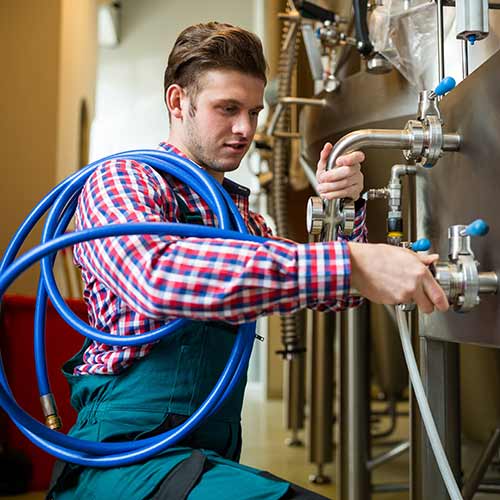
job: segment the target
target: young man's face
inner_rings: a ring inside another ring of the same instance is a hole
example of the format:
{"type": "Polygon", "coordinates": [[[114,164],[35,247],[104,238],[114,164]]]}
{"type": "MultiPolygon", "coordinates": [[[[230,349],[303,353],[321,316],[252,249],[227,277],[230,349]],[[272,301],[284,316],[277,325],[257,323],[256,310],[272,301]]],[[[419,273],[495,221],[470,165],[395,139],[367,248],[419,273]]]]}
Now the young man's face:
{"type": "Polygon", "coordinates": [[[263,108],[264,82],[259,78],[233,70],[209,70],[202,75],[198,84],[199,91],[193,99],[186,97],[189,101],[189,111],[184,113],[182,124],[186,153],[218,179],[222,180],[225,172],[233,171],[237,168],[252,142],[256,128],[258,115],[263,108]]]}

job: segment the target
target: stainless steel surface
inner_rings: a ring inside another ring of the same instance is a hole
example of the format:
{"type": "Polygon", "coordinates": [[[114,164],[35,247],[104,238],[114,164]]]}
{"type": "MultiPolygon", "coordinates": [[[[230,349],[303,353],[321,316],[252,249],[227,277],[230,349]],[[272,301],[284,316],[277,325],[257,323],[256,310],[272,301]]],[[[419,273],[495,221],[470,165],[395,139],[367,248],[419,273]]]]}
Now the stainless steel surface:
{"type": "MultiPolygon", "coordinates": [[[[420,370],[423,384],[432,413],[451,468],[459,485],[461,484],[460,423],[459,374],[458,346],[455,344],[436,341],[430,339],[420,338],[420,370]]],[[[413,495],[411,500],[445,500],[449,498],[425,432],[421,432],[421,439],[416,443],[411,443],[420,449],[421,457],[421,466],[419,473],[420,490],[418,495],[413,495]]]]}
{"type": "MultiPolygon", "coordinates": [[[[419,169],[417,177],[417,205],[418,237],[428,237],[432,243],[432,251],[444,255],[448,253],[447,228],[458,223],[464,223],[475,219],[479,216],[490,223],[491,229],[487,237],[475,239],[473,245],[475,257],[480,263],[480,271],[498,272],[500,267],[500,230],[497,207],[499,174],[500,146],[498,135],[500,128],[500,87],[498,83],[500,72],[500,51],[460,84],[441,101],[440,107],[447,129],[455,130],[464,138],[460,152],[446,154],[432,170],[419,169]]],[[[499,295],[483,297],[480,307],[464,315],[434,313],[423,317],[421,334],[432,338],[458,342],[465,342],[500,347],[500,318],[499,295]]]]}
{"type": "Polygon", "coordinates": [[[334,168],[339,157],[347,153],[364,148],[383,149],[408,149],[411,145],[411,136],[404,130],[369,129],[354,131],[346,135],[336,143],[329,157],[327,165],[327,170],[334,168]]]}
{"type": "Polygon", "coordinates": [[[498,293],[499,281],[497,273],[493,272],[479,272],[479,292],[485,294],[494,294],[498,293]]]}
{"type": "Polygon", "coordinates": [[[343,500],[365,500],[370,497],[371,483],[371,475],[367,465],[369,457],[370,441],[370,435],[369,382],[370,378],[369,361],[370,342],[366,319],[366,305],[356,309],[351,309],[343,313],[343,326],[339,341],[340,345],[339,358],[339,374],[340,394],[338,399],[339,433],[336,465],[337,469],[338,496],[343,500]]]}
{"type": "Polygon", "coordinates": [[[304,413],[305,401],[305,384],[304,380],[305,370],[305,366],[304,353],[294,355],[293,359],[284,360],[284,381],[283,385],[284,395],[284,420],[285,428],[290,431],[290,435],[286,442],[287,446],[299,446],[303,444],[298,437],[299,430],[303,429],[305,417],[304,413]]]}
{"type": "Polygon", "coordinates": [[[333,394],[334,388],[333,384],[334,362],[334,340],[336,319],[334,314],[311,311],[307,311],[307,345],[306,398],[309,409],[309,417],[307,421],[307,426],[309,461],[315,464],[318,468],[317,473],[310,478],[313,482],[327,482],[330,478],[323,473],[323,465],[333,460],[333,394]]]}

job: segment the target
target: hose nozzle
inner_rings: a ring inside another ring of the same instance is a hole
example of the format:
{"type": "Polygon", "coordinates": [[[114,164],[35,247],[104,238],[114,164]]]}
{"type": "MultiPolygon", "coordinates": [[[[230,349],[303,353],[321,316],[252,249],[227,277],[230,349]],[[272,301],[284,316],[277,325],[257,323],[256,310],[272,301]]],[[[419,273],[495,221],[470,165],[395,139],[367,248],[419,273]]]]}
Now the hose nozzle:
{"type": "Polygon", "coordinates": [[[62,421],[58,414],[57,407],[52,393],[51,393],[40,396],[40,400],[45,419],[45,425],[52,430],[57,430],[62,428],[62,421]]]}

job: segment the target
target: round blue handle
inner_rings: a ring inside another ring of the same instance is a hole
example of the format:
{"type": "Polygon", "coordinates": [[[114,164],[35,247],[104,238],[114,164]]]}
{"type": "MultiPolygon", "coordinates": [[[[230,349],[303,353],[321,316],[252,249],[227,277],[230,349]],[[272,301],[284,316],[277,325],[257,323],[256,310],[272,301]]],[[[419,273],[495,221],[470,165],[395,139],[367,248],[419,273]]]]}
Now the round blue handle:
{"type": "Polygon", "coordinates": [[[452,90],[456,85],[456,80],[452,77],[445,77],[437,86],[434,91],[435,95],[441,96],[452,90]]]}
{"type": "Polygon", "coordinates": [[[415,252],[422,251],[426,251],[430,249],[431,247],[431,243],[429,239],[425,238],[422,238],[412,243],[412,248],[415,252]]]}
{"type": "Polygon", "coordinates": [[[477,36],[475,34],[471,34],[466,37],[471,45],[474,45],[477,39],[477,36]]]}
{"type": "Polygon", "coordinates": [[[474,236],[482,236],[486,235],[489,231],[489,225],[485,221],[481,219],[477,219],[468,225],[465,230],[465,235],[474,236]]]}

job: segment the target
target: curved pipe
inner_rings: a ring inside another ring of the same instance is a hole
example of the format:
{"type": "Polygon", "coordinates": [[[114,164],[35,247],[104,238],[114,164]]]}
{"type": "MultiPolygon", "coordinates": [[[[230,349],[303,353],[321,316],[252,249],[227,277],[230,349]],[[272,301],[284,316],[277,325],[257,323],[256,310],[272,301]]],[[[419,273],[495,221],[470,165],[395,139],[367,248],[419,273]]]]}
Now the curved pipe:
{"type": "Polygon", "coordinates": [[[360,149],[368,147],[382,149],[407,149],[411,147],[411,135],[406,130],[376,129],[365,129],[352,132],[342,137],[334,146],[328,160],[327,167],[327,171],[335,167],[337,159],[344,154],[360,149]]]}

